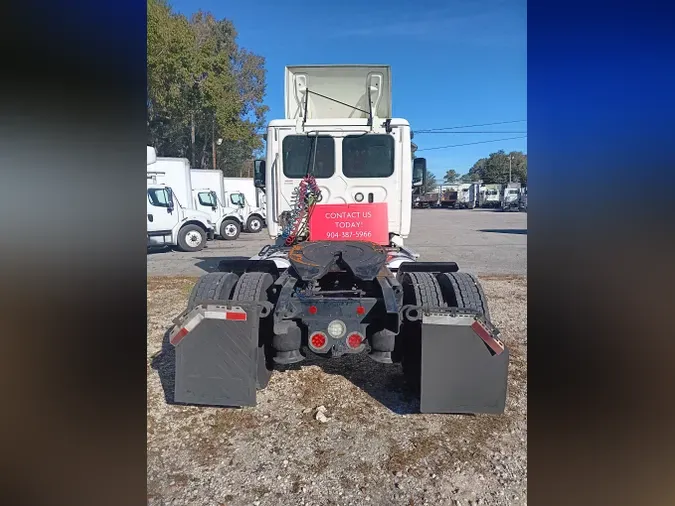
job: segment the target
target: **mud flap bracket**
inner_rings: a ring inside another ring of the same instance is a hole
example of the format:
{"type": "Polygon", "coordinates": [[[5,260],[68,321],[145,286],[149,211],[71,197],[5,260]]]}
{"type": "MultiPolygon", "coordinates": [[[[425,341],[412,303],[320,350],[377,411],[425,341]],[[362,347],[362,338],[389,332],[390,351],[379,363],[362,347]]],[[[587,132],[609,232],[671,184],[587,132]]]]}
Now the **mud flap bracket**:
{"type": "Polygon", "coordinates": [[[260,312],[268,312],[255,302],[249,303],[236,301],[234,306],[221,302],[217,304],[205,303],[196,307],[179,320],[170,337],[170,342],[175,346],[175,380],[174,401],[180,403],[228,407],[256,405],[256,385],[260,358],[258,336],[260,312]]]}
{"type": "Polygon", "coordinates": [[[431,310],[422,313],[420,412],[425,413],[503,413],[506,399],[509,353],[499,338],[499,331],[479,315],[450,310],[442,311],[431,310]]]}

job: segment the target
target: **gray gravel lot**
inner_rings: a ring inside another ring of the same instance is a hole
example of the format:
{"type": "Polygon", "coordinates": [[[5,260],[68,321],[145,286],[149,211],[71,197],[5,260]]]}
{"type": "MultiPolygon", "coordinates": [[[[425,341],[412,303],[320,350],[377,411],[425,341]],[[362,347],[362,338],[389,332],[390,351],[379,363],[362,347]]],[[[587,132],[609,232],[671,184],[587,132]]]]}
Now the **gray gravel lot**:
{"type": "Polygon", "coordinates": [[[159,252],[148,254],[147,413],[148,462],[148,506],[281,506],[446,505],[450,506],[519,505],[527,504],[527,282],[526,273],[527,213],[500,213],[488,210],[437,210],[413,210],[413,231],[406,243],[428,261],[455,260],[462,270],[479,274],[488,299],[492,318],[510,352],[507,407],[503,416],[419,415],[417,399],[411,398],[402,380],[401,366],[377,364],[364,355],[325,361],[311,359],[294,368],[274,373],[267,388],[257,394],[257,408],[228,409],[175,406],[171,398],[174,355],[165,338],[173,318],[183,310],[198,275],[215,270],[221,256],[249,257],[270,241],[266,233],[241,235],[237,242],[216,241],[200,253],[159,252]],[[317,420],[317,407],[325,407],[326,423],[317,420]]]}
{"type": "Polygon", "coordinates": [[[257,408],[231,409],[188,407],[170,403],[174,359],[171,347],[163,347],[164,337],[175,315],[185,308],[186,300],[195,278],[175,277],[148,277],[148,325],[147,348],[148,412],[147,416],[148,458],[148,505],[223,506],[325,506],[526,505],[527,477],[527,338],[526,277],[498,276],[482,279],[494,321],[511,353],[506,412],[502,415],[424,415],[416,413],[418,402],[406,392],[399,366],[378,364],[363,355],[325,361],[305,361],[302,367],[274,373],[267,388],[257,394],[257,408]],[[316,419],[316,410],[324,405],[328,420],[322,423],[316,419]]]}
{"type": "MultiPolygon", "coordinates": [[[[462,270],[482,275],[497,274],[507,274],[526,275],[527,213],[484,210],[423,209],[413,211],[412,233],[406,241],[407,246],[421,254],[420,260],[431,261],[456,261],[462,270]]],[[[260,234],[242,233],[236,241],[211,241],[208,248],[196,253],[186,253],[162,250],[147,254],[147,276],[167,276],[174,275],[197,276],[216,270],[220,258],[234,256],[249,257],[256,254],[265,245],[271,242],[264,229],[260,234]]]]}

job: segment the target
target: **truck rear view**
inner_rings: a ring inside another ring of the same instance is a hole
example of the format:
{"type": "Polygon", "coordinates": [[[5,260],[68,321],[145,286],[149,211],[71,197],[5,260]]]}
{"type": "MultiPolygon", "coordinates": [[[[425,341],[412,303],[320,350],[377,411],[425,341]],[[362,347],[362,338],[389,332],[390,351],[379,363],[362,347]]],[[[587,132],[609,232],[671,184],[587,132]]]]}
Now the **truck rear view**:
{"type": "Polygon", "coordinates": [[[409,386],[419,395],[421,412],[457,413],[502,412],[505,406],[508,351],[490,320],[487,298],[474,275],[460,272],[456,262],[420,262],[417,255],[403,245],[411,229],[412,187],[424,185],[427,161],[416,158],[411,165],[410,125],[405,119],[392,118],[390,67],[377,65],[286,67],[286,118],[271,121],[267,130],[266,158],[255,163],[256,184],[266,190],[268,231],[274,242],[249,260],[221,260],[220,272],[203,275],[191,293],[186,311],[179,317],[169,339],[176,348],[176,401],[221,406],[255,406],[255,389],[264,388],[275,366],[301,363],[308,356],[335,359],[346,354],[365,354],[378,363],[400,364],[409,386]]]}

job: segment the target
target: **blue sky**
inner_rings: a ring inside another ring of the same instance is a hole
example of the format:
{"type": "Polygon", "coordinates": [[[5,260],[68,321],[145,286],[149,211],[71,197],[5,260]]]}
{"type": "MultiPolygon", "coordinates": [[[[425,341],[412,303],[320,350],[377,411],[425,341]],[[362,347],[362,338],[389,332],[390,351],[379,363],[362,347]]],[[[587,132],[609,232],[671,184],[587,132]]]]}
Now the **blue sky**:
{"type": "MultiPolygon", "coordinates": [[[[217,18],[229,18],[235,23],[240,45],[266,58],[268,120],[283,117],[284,67],[288,65],[369,63],[392,65],[393,115],[409,120],[414,131],[418,130],[523,120],[527,120],[527,59],[526,0],[406,0],[352,0],[307,2],[271,0],[241,1],[206,0],[170,0],[173,9],[188,16],[198,10],[209,11],[217,18]]],[[[527,121],[509,124],[462,129],[452,134],[418,134],[413,141],[421,148],[417,155],[427,157],[429,170],[440,176],[449,168],[464,173],[480,158],[500,149],[527,151],[526,138],[431,150],[424,149],[437,147],[524,136],[527,129],[527,121]],[[468,130],[493,133],[460,133],[468,130]]]]}

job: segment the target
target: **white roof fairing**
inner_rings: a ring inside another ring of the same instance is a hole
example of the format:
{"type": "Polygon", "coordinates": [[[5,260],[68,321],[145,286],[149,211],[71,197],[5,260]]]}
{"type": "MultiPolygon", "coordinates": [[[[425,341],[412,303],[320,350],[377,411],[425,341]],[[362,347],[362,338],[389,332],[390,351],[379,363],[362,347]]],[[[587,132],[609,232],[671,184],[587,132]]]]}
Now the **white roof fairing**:
{"type": "Polygon", "coordinates": [[[368,95],[372,104],[372,113],[375,118],[392,118],[391,71],[389,65],[305,65],[303,66],[287,66],[285,70],[285,119],[296,119],[304,116],[305,100],[307,100],[307,119],[352,118],[368,118],[370,109],[368,95]]]}

